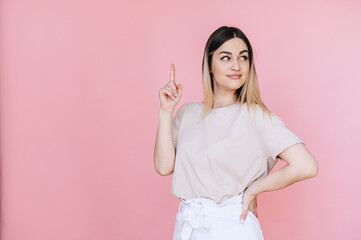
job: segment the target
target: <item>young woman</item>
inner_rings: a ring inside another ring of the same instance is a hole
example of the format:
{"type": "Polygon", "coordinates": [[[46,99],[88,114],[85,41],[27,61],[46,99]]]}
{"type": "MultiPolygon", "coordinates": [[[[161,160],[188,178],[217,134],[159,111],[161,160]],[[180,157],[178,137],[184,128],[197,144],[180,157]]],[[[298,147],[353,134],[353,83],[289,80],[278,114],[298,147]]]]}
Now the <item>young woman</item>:
{"type": "Polygon", "coordinates": [[[299,181],[316,176],[318,171],[318,164],[301,139],[287,128],[281,118],[270,111],[261,100],[251,44],[243,32],[239,28],[222,26],[210,35],[205,47],[202,65],[204,96],[204,101],[186,103],[180,106],[173,118],[173,110],[182,97],[183,86],[175,82],[175,71],[173,63],[171,66],[170,81],[159,90],[160,103],[159,122],[154,154],[155,169],[160,175],[167,176],[174,172],[171,191],[180,201],[174,231],[173,240],[205,239],[230,240],[234,239],[261,240],[263,236],[256,210],[257,204],[256,195],[263,192],[278,190],[299,181]],[[268,174],[279,158],[289,163],[272,174],[268,174]]]}

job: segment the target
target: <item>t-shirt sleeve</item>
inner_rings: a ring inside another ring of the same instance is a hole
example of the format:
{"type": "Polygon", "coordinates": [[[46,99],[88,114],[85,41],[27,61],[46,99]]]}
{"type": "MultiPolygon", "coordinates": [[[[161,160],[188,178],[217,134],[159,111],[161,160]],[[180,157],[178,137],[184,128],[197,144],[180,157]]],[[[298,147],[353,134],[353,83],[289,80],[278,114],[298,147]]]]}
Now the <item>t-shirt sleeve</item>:
{"type": "Polygon", "coordinates": [[[287,128],[281,117],[271,112],[271,118],[266,114],[258,113],[257,116],[256,123],[257,131],[260,137],[262,143],[267,153],[273,160],[277,161],[278,155],[282,152],[287,148],[297,143],[304,143],[297,135],[287,128]]]}
{"type": "Polygon", "coordinates": [[[172,136],[175,149],[177,146],[177,142],[179,130],[180,126],[184,111],[184,104],[180,106],[176,112],[174,117],[172,119],[172,136]]]}

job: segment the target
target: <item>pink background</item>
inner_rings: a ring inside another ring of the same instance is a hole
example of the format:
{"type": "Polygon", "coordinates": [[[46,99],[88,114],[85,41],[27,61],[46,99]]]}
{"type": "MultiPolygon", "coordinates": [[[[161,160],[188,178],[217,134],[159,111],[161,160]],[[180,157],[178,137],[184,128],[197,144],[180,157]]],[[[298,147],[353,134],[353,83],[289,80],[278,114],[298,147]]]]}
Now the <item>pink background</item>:
{"type": "MultiPolygon", "coordinates": [[[[258,196],[258,212],[265,239],[349,239],[360,239],[360,152],[361,114],[360,110],[361,16],[361,1],[222,1],[84,1],[46,1],[2,0],[0,10],[1,36],[0,40],[1,88],[1,240],[30,240],[171,239],[179,200],[170,193],[172,176],[162,177],[154,171],[153,153],[158,121],[159,102],[158,91],[169,79],[170,64],[175,63],[177,81],[184,85],[183,96],[176,109],[185,102],[202,101],[201,64],[204,47],[208,37],[214,30],[223,25],[238,27],[245,32],[253,45],[262,98],[271,111],[282,117],[288,127],[302,139],[320,164],[318,177],[297,183],[279,191],[267,192],[258,196]]],[[[283,166],[285,162],[279,161],[274,170],[283,166]]]]}

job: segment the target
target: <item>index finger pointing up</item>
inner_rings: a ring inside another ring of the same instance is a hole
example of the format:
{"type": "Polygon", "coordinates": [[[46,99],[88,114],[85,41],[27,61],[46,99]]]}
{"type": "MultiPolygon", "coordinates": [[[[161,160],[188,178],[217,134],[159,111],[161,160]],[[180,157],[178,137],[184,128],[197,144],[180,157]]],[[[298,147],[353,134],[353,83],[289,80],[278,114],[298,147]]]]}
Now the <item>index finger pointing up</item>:
{"type": "Polygon", "coordinates": [[[173,64],[171,64],[170,75],[170,82],[172,83],[173,82],[174,84],[175,80],[175,69],[173,64]]]}

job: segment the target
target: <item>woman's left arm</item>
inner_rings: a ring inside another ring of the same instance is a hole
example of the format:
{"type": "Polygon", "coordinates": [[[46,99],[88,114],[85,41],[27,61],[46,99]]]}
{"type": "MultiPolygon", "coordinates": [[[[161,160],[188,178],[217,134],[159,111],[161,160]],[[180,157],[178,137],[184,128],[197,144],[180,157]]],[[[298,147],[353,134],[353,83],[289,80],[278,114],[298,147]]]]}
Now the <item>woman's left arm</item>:
{"type": "Polygon", "coordinates": [[[246,217],[249,204],[259,193],[270,191],[279,190],[299,181],[317,176],[318,172],[318,165],[316,160],[311,153],[306,147],[304,143],[297,143],[287,148],[278,155],[280,158],[288,163],[287,165],[270,174],[255,181],[250,184],[244,193],[244,207],[242,213],[241,218],[245,219],[246,217]]]}
{"type": "Polygon", "coordinates": [[[316,160],[311,153],[303,143],[297,143],[287,148],[278,155],[281,159],[288,163],[287,165],[279,169],[273,173],[268,175],[253,182],[249,187],[249,192],[256,194],[268,191],[272,191],[284,188],[296,182],[317,176],[318,172],[318,165],[316,160]]]}

